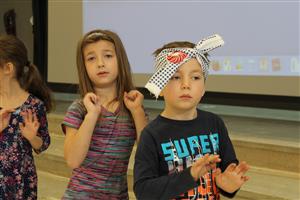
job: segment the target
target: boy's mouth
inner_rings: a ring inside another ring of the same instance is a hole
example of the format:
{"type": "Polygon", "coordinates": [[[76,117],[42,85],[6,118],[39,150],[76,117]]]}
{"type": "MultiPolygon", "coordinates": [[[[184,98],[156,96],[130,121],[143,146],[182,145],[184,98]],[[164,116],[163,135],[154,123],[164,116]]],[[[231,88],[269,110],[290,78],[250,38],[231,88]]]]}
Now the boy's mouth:
{"type": "Polygon", "coordinates": [[[192,98],[190,95],[186,94],[182,95],[179,97],[183,99],[188,99],[192,98]]]}

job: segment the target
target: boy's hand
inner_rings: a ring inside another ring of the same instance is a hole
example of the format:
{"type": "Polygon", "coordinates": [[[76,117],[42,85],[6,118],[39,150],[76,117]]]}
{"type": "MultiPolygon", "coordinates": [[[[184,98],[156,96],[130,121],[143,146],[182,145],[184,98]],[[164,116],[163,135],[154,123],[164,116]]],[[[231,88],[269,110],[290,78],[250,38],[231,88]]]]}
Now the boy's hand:
{"type": "Polygon", "coordinates": [[[216,174],[216,182],[218,187],[225,191],[229,193],[232,193],[239,189],[249,178],[248,176],[245,176],[245,174],[249,169],[249,165],[245,162],[244,161],[237,165],[235,163],[231,163],[222,174],[219,170],[216,174]]]}
{"type": "Polygon", "coordinates": [[[87,110],[88,113],[92,113],[97,115],[98,116],[100,114],[101,110],[101,106],[99,97],[95,94],[90,92],[91,93],[87,93],[84,97],[83,101],[84,105],[87,110]]]}
{"type": "Polygon", "coordinates": [[[19,123],[20,131],[21,129],[21,134],[29,141],[31,141],[36,137],[40,123],[39,123],[37,118],[36,113],[32,113],[32,111],[30,110],[20,113],[23,118],[24,123],[19,123]]]}
{"type": "Polygon", "coordinates": [[[128,92],[124,92],[124,103],[127,108],[132,112],[136,109],[141,108],[142,108],[143,101],[144,97],[142,93],[141,93],[137,90],[132,90],[127,93],[128,92]]]}
{"type": "Polygon", "coordinates": [[[221,160],[219,157],[219,155],[213,155],[205,154],[204,156],[199,159],[194,163],[193,164],[191,168],[191,174],[195,181],[196,181],[202,176],[206,174],[207,172],[216,167],[216,163],[220,162],[221,160]]]}
{"type": "Polygon", "coordinates": [[[1,109],[0,112],[0,132],[1,132],[8,126],[12,111],[13,113],[14,111],[14,109],[1,109]]]}

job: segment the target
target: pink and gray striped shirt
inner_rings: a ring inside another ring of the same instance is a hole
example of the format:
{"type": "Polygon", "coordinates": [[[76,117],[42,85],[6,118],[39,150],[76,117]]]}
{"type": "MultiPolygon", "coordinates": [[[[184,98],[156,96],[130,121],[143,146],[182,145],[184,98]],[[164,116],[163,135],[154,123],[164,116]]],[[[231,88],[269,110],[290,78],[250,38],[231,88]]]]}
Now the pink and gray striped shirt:
{"type": "MultiPolygon", "coordinates": [[[[128,112],[119,110],[121,109],[119,108],[113,113],[102,107],[100,116],[95,126],[89,149],[86,157],[80,166],[80,167],[73,170],[72,175],[63,199],[124,199],[128,199],[127,176],[127,169],[130,156],[136,137],[136,132],[133,121],[128,112]]],[[[81,100],[75,100],[68,109],[65,117],[62,123],[62,128],[65,134],[65,126],[78,129],[83,121],[86,113],[86,110],[81,100]]]]}

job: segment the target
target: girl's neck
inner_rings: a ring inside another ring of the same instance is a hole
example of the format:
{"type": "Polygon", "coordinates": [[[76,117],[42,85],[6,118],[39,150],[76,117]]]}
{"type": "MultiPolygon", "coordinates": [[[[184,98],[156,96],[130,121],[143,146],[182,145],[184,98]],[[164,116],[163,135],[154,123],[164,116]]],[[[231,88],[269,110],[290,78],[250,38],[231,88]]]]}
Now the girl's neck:
{"type": "Polygon", "coordinates": [[[19,83],[15,80],[14,79],[12,80],[2,80],[0,86],[0,107],[9,109],[12,108],[12,109],[16,108],[20,106],[25,102],[28,97],[29,94],[24,89],[20,87],[19,83]]]}
{"type": "Polygon", "coordinates": [[[116,87],[111,87],[107,88],[94,88],[96,95],[99,97],[101,105],[107,109],[108,110],[114,112],[118,106],[118,104],[115,100],[117,96],[116,89],[116,87]]]}

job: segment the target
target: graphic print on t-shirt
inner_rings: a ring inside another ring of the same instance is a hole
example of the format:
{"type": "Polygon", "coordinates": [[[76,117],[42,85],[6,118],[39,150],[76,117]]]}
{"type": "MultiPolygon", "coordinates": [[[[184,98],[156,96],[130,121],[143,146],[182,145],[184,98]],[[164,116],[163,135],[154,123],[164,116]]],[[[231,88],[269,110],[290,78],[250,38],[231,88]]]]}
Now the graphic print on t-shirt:
{"type": "MultiPolygon", "coordinates": [[[[206,134],[197,135],[185,138],[177,139],[171,139],[167,142],[161,144],[163,154],[168,166],[169,174],[177,173],[187,168],[200,158],[206,154],[219,154],[219,133],[208,133],[206,134]]],[[[214,200],[219,199],[219,195],[216,186],[213,181],[215,180],[213,171],[211,171],[206,174],[200,178],[198,187],[194,188],[187,192],[175,198],[178,199],[197,199],[214,200]]]]}

